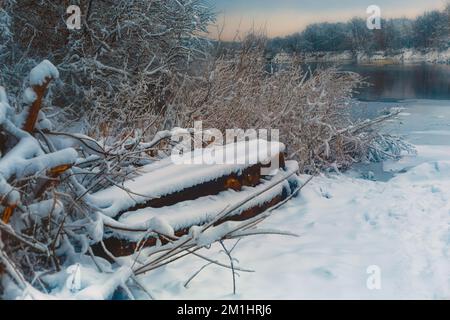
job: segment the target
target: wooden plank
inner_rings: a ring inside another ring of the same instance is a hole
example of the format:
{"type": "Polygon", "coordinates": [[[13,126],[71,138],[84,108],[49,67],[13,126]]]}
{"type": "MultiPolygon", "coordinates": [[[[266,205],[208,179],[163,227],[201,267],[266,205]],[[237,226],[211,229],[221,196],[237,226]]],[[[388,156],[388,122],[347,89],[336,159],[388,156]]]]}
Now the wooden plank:
{"type": "MultiPolygon", "coordinates": [[[[121,210],[115,218],[119,218],[124,212],[135,211],[146,207],[159,208],[172,205],[180,202],[194,200],[209,195],[216,195],[223,191],[231,189],[239,192],[243,186],[248,186],[253,187],[259,184],[263,176],[261,176],[261,168],[266,167],[270,167],[270,164],[266,165],[256,164],[244,170],[240,173],[234,173],[200,184],[166,195],[160,198],[156,198],[136,205],[125,210],[121,210]]],[[[285,168],[284,154],[278,154],[280,168],[285,168]]]]}
{"type": "MultiPolygon", "coordinates": [[[[252,149],[261,147],[262,152],[258,150],[255,164],[239,163],[245,159],[245,143],[240,143],[238,147],[236,163],[217,164],[205,165],[193,163],[181,164],[171,162],[170,158],[142,168],[141,174],[132,179],[126,181],[120,185],[116,185],[93,194],[102,205],[102,213],[117,220],[124,212],[138,210],[142,208],[151,207],[157,208],[172,205],[179,202],[196,199],[203,196],[217,194],[225,190],[232,189],[238,191],[244,186],[256,186],[261,178],[261,169],[268,166],[261,163],[278,157],[278,166],[284,167],[284,156],[280,150],[284,150],[284,145],[257,140],[252,142],[252,149]],[[268,149],[271,157],[265,154],[268,149]]],[[[233,148],[228,146],[217,150],[227,152],[233,148]]],[[[195,160],[201,160],[197,154],[195,160]]],[[[209,149],[205,154],[211,153],[209,149]]]]}
{"type": "MultiPolygon", "coordinates": [[[[104,243],[108,251],[115,256],[127,256],[134,253],[141,237],[145,234],[152,217],[166,217],[166,222],[174,229],[176,237],[187,234],[192,226],[207,223],[222,209],[222,203],[227,204],[239,203],[245,198],[254,194],[257,198],[216,223],[220,224],[226,221],[240,221],[252,218],[272,207],[287,198],[293,190],[291,185],[288,181],[289,176],[298,169],[298,165],[294,162],[286,164],[284,154],[280,150],[265,160],[277,159],[280,170],[277,174],[278,178],[287,180],[270,191],[258,192],[266,189],[261,183],[267,179],[261,174],[262,168],[271,167],[271,163],[266,164],[258,163],[246,167],[245,165],[222,166],[218,164],[198,167],[187,165],[175,165],[169,162],[162,162],[148,168],[144,175],[124,184],[129,191],[139,190],[143,196],[130,195],[125,191],[114,187],[99,194],[101,198],[105,199],[112,204],[106,208],[109,215],[119,222],[123,226],[105,226],[118,233],[104,239],[104,243]],[[185,175],[182,186],[177,186],[175,182],[180,179],[180,175],[185,175]],[[162,196],[146,199],[145,195],[157,193],[162,196]],[[243,196],[235,196],[231,190],[238,192],[243,196]]],[[[165,244],[168,240],[163,237],[152,236],[146,239],[141,245],[146,247],[155,245],[158,240],[165,244]]],[[[91,247],[96,255],[109,259],[101,244],[97,243],[91,247]]]]}
{"type": "MultiPolygon", "coordinates": [[[[215,224],[218,225],[227,221],[244,221],[260,214],[287,198],[291,190],[284,190],[279,194],[278,194],[264,203],[245,210],[238,215],[223,218],[215,224]]],[[[137,242],[124,239],[120,239],[116,237],[109,237],[103,241],[107,250],[117,257],[132,255],[136,250],[138,244],[137,242]]],[[[92,246],[93,251],[95,255],[111,260],[102,247],[101,244],[97,243],[92,246]]],[[[150,237],[139,244],[144,247],[150,247],[155,245],[158,239],[155,237],[150,237]]],[[[175,235],[178,237],[188,234],[190,228],[183,228],[183,229],[175,231],[175,235]]],[[[158,237],[162,244],[169,242],[162,237],[158,237]]]]}

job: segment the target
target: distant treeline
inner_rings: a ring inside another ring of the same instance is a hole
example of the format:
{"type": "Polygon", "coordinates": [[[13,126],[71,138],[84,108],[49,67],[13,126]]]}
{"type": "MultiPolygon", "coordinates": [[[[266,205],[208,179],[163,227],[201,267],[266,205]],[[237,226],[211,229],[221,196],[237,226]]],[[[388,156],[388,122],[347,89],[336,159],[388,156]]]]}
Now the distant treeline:
{"type": "Polygon", "coordinates": [[[268,41],[267,50],[273,53],[284,51],[290,53],[302,53],[324,51],[342,51],[346,50],[372,52],[382,50],[394,50],[404,48],[429,48],[444,49],[449,47],[450,37],[450,3],[442,12],[438,10],[427,12],[414,19],[401,18],[397,19],[382,19],[381,29],[369,30],[366,25],[366,20],[359,18],[355,18],[345,23],[318,23],[309,25],[303,32],[294,34],[284,37],[275,38],[268,41]]]}

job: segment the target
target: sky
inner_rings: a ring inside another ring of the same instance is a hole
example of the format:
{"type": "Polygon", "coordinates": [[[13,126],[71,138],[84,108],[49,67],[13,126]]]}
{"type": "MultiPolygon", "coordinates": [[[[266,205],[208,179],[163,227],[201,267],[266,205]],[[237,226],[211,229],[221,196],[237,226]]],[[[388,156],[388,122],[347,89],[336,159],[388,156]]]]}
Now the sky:
{"type": "Polygon", "coordinates": [[[380,7],[382,18],[403,17],[414,17],[426,11],[443,8],[447,0],[209,0],[218,14],[217,24],[210,29],[214,37],[219,37],[223,40],[229,40],[243,35],[252,29],[264,30],[269,37],[281,36],[294,33],[302,30],[309,24],[317,22],[333,22],[346,21],[355,16],[366,17],[370,16],[366,13],[367,6],[376,5],[380,7]]]}

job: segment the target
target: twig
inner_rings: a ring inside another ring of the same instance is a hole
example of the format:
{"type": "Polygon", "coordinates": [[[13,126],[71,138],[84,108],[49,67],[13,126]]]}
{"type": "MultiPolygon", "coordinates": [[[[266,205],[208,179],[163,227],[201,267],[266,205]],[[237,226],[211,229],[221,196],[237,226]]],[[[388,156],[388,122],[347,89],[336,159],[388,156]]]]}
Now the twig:
{"type": "Polygon", "coordinates": [[[224,240],[219,241],[219,242],[224,250],[230,261],[231,272],[232,274],[233,291],[233,295],[237,294],[236,293],[236,281],[235,277],[236,275],[234,265],[234,259],[231,255],[231,253],[226,247],[223,241],[224,240]]]}

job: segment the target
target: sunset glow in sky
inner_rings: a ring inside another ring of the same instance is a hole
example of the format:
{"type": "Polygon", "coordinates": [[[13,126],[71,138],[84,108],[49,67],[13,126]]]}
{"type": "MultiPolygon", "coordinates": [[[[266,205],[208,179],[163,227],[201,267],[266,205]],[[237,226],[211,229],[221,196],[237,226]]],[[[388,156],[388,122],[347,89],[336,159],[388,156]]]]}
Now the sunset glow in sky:
{"type": "Polygon", "coordinates": [[[212,33],[217,36],[218,30],[222,30],[221,38],[228,40],[234,38],[237,33],[244,34],[253,28],[258,29],[264,29],[270,37],[286,35],[300,31],[310,23],[327,21],[331,22],[346,21],[354,16],[367,17],[366,8],[370,5],[378,5],[381,9],[384,18],[399,17],[414,17],[426,11],[443,8],[447,0],[208,0],[215,6],[215,10],[219,13],[216,27],[211,28],[212,33]]]}

